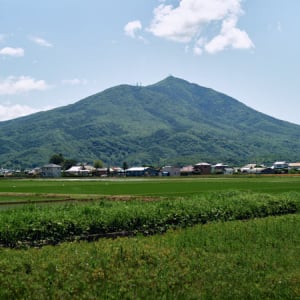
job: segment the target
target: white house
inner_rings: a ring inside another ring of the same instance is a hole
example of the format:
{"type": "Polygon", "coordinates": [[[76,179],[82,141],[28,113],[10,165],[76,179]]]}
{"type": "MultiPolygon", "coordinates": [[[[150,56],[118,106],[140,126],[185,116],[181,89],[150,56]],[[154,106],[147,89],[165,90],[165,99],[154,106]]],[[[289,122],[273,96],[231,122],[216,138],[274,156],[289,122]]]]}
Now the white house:
{"type": "Polygon", "coordinates": [[[66,169],[65,174],[69,175],[78,176],[88,176],[91,172],[90,168],[85,168],[87,167],[80,165],[76,165],[78,166],[73,166],[67,170],[66,169]]]}
{"type": "Polygon", "coordinates": [[[288,169],[289,165],[287,162],[283,161],[277,161],[273,163],[272,167],[275,171],[276,170],[288,169]]]}
{"type": "Polygon", "coordinates": [[[283,161],[277,161],[275,162],[274,162],[271,168],[275,174],[283,174],[288,173],[289,165],[287,162],[283,161]]]}

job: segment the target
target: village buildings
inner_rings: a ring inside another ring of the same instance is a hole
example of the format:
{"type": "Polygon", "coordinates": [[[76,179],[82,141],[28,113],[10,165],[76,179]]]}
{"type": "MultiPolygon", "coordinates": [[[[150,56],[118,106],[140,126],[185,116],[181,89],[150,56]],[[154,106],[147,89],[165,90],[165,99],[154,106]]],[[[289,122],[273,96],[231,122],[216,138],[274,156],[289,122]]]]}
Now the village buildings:
{"type": "MultiPolygon", "coordinates": [[[[222,163],[212,164],[205,162],[200,162],[193,165],[189,165],[180,167],[170,165],[157,168],[149,166],[137,166],[128,168],[124,170],[120,167],[98,168],[85,164],[78,164],[63,171],[61,166],[56,164],[47,164],[39,168],[35,168],[31,170],[27,170],[23,172],[26,176],[31,177],[56,178],[61,177],[108,177],[106,176],[115,177],[119,176],[124,177],[138,177],[142,176],[146,177],[161,176],[190,176],[221,175],[244,174],[284,174],[289,172],[292,173],[300,173],[300,162],[289,163],[285,161],[276,161],[271,166],[259,165],[253,163],[247,164],[241,167],[230,167],[226,164],[222,163]]],[[[13,176],[19,176],[22,172],[19,170],[16,171],[0,168],[0,176],[4,177],[13,176]]]]}

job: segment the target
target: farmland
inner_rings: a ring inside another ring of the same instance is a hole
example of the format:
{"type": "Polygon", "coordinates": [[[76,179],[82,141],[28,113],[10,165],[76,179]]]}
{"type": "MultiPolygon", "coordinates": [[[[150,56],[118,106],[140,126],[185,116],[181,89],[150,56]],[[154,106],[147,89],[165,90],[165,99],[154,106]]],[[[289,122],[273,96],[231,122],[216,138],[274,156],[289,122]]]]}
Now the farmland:
{"type": "Polygon", "coordinates": [[[0,272],[0,299],[41,298],[88,299],[92,298],[107,299],[207,299],[270,298],[292,299],[300,297],[300,228],[300,177],[278,177],[274,177],[146,179],[142,180],[85,180],[81,181],[59,180],[0,180],[0,198],[2,203],[31,202],[16,209],[0,210],[0,272]],[[36,205],[35,202],[46,202],[47,205],[36,205]],[[117,239],[100,239],[109,236],[117,239]]]}
{"type": "Polygon", "coordinates": [[[300,192],[300,176],[244,176],[240,177],[230,176],[228,177],[217,177],[185,178],[129,179],[93,180],[69,180],[65,179],[53,180],[0,180],[0,199],[10,193],[16,194],[23,193],[35,194],[35,196],[48,194],[73,195],[115,195],[168,196],[173,196],[188,195],[200,193],[234,190],[260,192],[273,194],[293,191],[300,192]]]}

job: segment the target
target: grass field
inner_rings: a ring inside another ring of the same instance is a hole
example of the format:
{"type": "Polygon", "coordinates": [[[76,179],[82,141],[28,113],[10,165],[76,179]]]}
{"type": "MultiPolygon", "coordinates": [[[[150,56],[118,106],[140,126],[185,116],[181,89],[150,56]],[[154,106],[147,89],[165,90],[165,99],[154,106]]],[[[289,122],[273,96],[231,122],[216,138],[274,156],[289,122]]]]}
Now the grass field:
{"type": "Polygon", "coordinates": [[[156,299],[288,299],[300,299],[300,215],[290,215],[246,221],[239,221],[201,225],[186,229],[171,231],[163,235],[105,240],[95,242],[65,243],[57,247],[49,246],[39,249],[16,250],[0,249],[0,299],[156,299]]]}
{"type": "Polygon", "coordinates": [[[186,178],[169,179],[85,180],[0,180],[0,198],[3,203],[65,200],[74,202],[67,204],[37,206],[32,204],[16,209],[0,210],[0,235],[3,246],[6,241],[18,249],[0,247],[0,299],[300,299],[300,178],[288,176],[253,177],[186,178]],[[64,242],[57,246],[46,246],[39,248],[22,248],[22,242],[34,244],[35,239],[62,241],[71,234],[110,232],[115,230],[128,230],[138,234],[129,238],[106,239],[90,242],[82,241],[64,242]],[[149,233],[159,233],[145,237],[149,233]],[[86,202],[72,200],[91,200],[86,202]]]}
{"type": "Polygon", "coordinates": [[[0,180],[0,201],[10,199],[19,194],[31,194],[31,197],[39,198],[42,194],[79,195],[122,195],[161,196],[168,196],[168,197],[192,194],[233,190],[238,191],[248,191],[273,194],[293,191],[300,192],[300,176],[267,176],[239,177],[232,176],[228,177],[219,177],[177,178],[167,179],[163,178],[151,179],[122,179],[100,180],[69,180],[65,179],[55,180],[0,180]]]}

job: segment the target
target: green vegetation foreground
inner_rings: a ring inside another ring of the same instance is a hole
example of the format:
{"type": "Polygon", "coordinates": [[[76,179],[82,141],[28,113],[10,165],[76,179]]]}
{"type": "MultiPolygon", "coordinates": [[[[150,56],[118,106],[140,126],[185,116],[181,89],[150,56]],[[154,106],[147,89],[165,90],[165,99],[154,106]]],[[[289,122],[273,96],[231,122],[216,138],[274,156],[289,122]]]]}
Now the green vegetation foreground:
{"type": "Polygon", "coordinates": [[[0,201],[3,193],[11,193],[16,195],[17,193],[44,194],[79,195],[128,195],[151,196],[173,196],[211,192],[236,190],[241,191],[249,191],[275,194],[293,191],[300,192],[300,176],[228,176],[214,177],[165,178],[131,178],[104,180],[91,180],[87,179],[79,180],[74,179],[72,180],[63,179],[55,180],[22,180],[4,179],[0,180],[0,201]]]}
{"type": "Polygon", "coordinates": [[[95,242],[65,243],[57,247],[47,246],[40,249],[17,250],[0,249],[0,299],[7,299],[300,299],[300,214],[276,217],[272,217],[247,221],[239,221],[201,225],[183,230],[171,231],[163,235],[105,240],[95,242]]]}
{"type": "Polygon", "coordinates": [[[0,211],[0,246],[11,247],[21,247],[25,245],[32,246],[46,244],[55,244],[67,241],[110,235],[133,235],[140,233],[146,235],[165,232],[171,228],[179,228],[216,221],[244,220],[253,218],[279,215],[300,212],[300,194],[292,193],[277,195],[259,194],[243,192],[226,192],[224,193],[213,193],[175,198],[169,200],[164,198],[154,201],[133,200],[129,201],[112,201],[106,200],[78,203],[70,203],[63,205],[26,205],[22,208],[4,210],[0,211]]]}
{"type": "Polygon", "coordinates": [[[300,205],[299,178],[273,178],[214,179],[163,180],[135,181],[121,187],[117,182],[81,181],[77,182],[53,181],[0,181],[0,191],[5,194],[6,201],[13,201],[15,197],[37,200],[42,195],[47,197],[46,191],[54,193],[55,187],[61,187],[60,194],[64,197],[64,184],[70,184],[72,193],[86,198],[87,194],[111,195],[117,184],[120,194],[134,189],[138,195],[156,195],[155,201],[132,200],[122,201],[95,200],[91,202],[77,202],[42,206],[33,204],[22,207],[0,211],[0,238],[2,246],[0,250],[0,299],[280,299],[300,299],[300,205]],[[127,231],[137,235],[131,238],[101,239],[96,242],[78,241],[88,235],[109,233],[117,231],[127,231]],[[40,246],[48,243],[59,244],[59,246],[45,246],[41,248],[31,248],[27,246],[40,246]],[[100,193],[105,185],[109,187],[106,193],[100,193]],[[265,186],[269,192],[258,193],[265,186]],[[168,188],[158,189],[164,182],[168,188]],[[65,240],[78,240],[64,244],[65,240]],[[11,193],[11,189],[17,189],[17,193],[11,193]],[[158,235],[142,236],[162,232],[158,235]],[[215,185],[215,192],[210,191],[215,185]],[[147,188],[143,193],[142,186],[147,188]],[[171,193],[172,182],[174,189],[171,193]]]}

